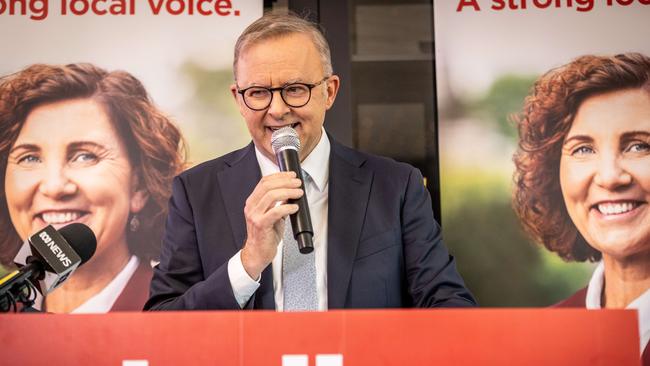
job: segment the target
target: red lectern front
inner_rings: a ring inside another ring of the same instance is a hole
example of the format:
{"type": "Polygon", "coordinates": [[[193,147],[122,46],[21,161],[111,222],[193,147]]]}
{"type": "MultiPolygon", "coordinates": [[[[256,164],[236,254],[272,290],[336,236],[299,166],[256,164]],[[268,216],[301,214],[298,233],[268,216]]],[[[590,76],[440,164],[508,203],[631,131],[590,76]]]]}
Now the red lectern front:
{"type": "Polygon", "coordinates": [[[237,312],[189,312],[117,313],[89,315],[15,314],[0,315],[0,363],[4,365],[234,365],[297,366],[438,365],[640,365],[637,314],[632,310],[534,309],[501,309],[443,310],[395,310],[335,311],[315,313],[237,312]]]}

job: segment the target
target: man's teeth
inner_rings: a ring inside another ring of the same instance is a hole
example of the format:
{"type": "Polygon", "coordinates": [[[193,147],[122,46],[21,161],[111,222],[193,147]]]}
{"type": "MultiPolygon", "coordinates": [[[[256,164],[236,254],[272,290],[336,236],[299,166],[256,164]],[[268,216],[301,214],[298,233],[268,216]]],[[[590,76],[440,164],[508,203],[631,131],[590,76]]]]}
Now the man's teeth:
{"type": "Polygon", "coordinates": [[[66,212],[64,213],[43,213],[42,218],[46,223],[51,224],[58,224],[65,223],[73,221],[77,219],[81,216],[79,212],[66,212]]]}
{"type": "Polygon", "coordinates": [[[281,128],[289,126],[293,128],[297,127],[298,123],[293,123],[293,124],[285,126],[273,127],[268,127],[273,131],[275,131],[280,129],[281,128]]]}
{"type": "Polygon", "coordinates": [[[602,214],[609,215],[619,214],[627,212],[633,210],[636,206],[636,204],[632,202],[628,202],[624,203],[608,203],[598,204],[598,209],[602,214]]]}

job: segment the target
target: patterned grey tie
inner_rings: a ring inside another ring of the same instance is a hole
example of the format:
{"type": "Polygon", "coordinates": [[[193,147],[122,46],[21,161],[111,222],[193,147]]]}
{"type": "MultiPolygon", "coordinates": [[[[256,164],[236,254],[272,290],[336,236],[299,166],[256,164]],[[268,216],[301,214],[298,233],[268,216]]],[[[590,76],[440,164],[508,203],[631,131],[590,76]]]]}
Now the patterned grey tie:
{"type": "MultiPolygon", "coordinates": [[[[282,265],[282,281],[284,300],[283,299],[284,311],[303,311],[318,310],[318,303],[316,287],[315,250],[308,254],[300,254],[297,243],[293,235],[290,219],[287,217],[285,220],[285,228],[283,240],[282,265]]],[[[306,186],[310,178],[307,174],[303,172],[306,186]]]]}

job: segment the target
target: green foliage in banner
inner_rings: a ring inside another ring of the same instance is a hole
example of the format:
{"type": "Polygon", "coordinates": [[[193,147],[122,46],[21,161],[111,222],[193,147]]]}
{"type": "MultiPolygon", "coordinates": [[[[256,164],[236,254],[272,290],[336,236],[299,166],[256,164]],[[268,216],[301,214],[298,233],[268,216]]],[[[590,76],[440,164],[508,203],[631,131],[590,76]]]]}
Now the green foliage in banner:
{"type": "Polygon", "coordinates": [[[568,264],[531,241],[522,230],[519,221],[511,207],[508,179],[497,174],[470,170],[443,169],[442,183],[443,191],[442,220],[444,240],[450,251],[457,258],[458,268],[468,286],[477,298],[481,306],[547,306],[567,297],[577,290],[587,284],[592,268],[590,264],[568,264]]]}
{"type": "Polygon", "coordinates": [[[533,84],[537,77],[533,75],[528,76],[513,74],[506,74],[497,79],[491,86],[483,98],[470,104],[469,109],[475,114],[484,120],[496,123],[497,130],[503,134],[514,139],[518,136],[512,117],[519,112],[522,106],[522,102],[529,93],[533,84]]]}
{"type": "Polygon", "coordinates": [[[442,130],[458,128],[458,122],[475,124],[479,132],[471,128],[465,133],[456,133],[452,135],[457,141],[441,141],[441,199],[443,235],[446,244],[457,260],[459,270],[482,306],[549,306],[567,297],[587,284],[593,268],[593,264],[575,263],[565,263],[558,257],[532,241],[523,231],[518,218],[511,207],[511,184],[514,167],[511,160],[517,141],[517,132],[511,117],[522,109],[523,102],[537,76],[506,74],[496,79],[483,96],[477,99],[459,99],[451,106],[453,113],[444,114],[442,130]],[[458,160],[459,149],[452,149],[459,145],[467,148],[459,150],[476,159],[458,160]],[[494,139],[494,143],[487,145],[485,139],[494,139]],[[512,146],[502,146],[509,141],[512,146]],[[499,141],[499,136],[507,137],[499,141]]]}

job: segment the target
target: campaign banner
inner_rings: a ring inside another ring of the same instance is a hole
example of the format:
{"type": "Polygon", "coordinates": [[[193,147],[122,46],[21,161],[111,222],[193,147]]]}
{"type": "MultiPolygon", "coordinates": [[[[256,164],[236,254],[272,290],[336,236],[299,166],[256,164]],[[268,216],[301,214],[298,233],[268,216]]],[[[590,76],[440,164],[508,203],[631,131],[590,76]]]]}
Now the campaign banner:
{"type": "MultiPolygon", "coordinates": [[[[445,241],[457,259],[459,270],[482,306],[551,306],[587,286],[595,269],[594,279],[602,278],[601,261],[617,262],[617,258],[632,258],[648,248],[648,220],[645,211],[650,163],[647,156],[649,127],[642,116],[643,109],[634,118],[626,100],[616,100],[618,90],[643,90],[643,74],[647,72],[650,47],[646,35],[650,34],[650,1],[638,0],[457,0],[434,2],[435,52],[439,132],[442,223],[445,241]],[[601,94],[605,95],[604,101],[594,98],[601,94]]],[[[643,104],[644,94],[624,94],[625,98],[639,98],[643,104]]],[[[583,291],[579,297],[584,307],[585,295],[583,291]]]]}
{"type": "Polygon", "coordinates": [[[97,248],[93,257],[79,268],[63,285],[44,298],[37,296],[35,308],[56,313],[81,312],[99,313],[122,310],[140,311],[148,296],[152,265],[159,256],[162,233],[173,177],[184,169],[246,145],[251,140],[229,89],[234,80],[232,69],[234,44],[240,33],[263,13],[263,0],[1,0],[0,5],[0,169],[2,173],[0,196],[0,266],[9,269],[17,252],[29,236],[49,224],[58,229],[74,221],[89,225],[97,238],[97,248]]]}

